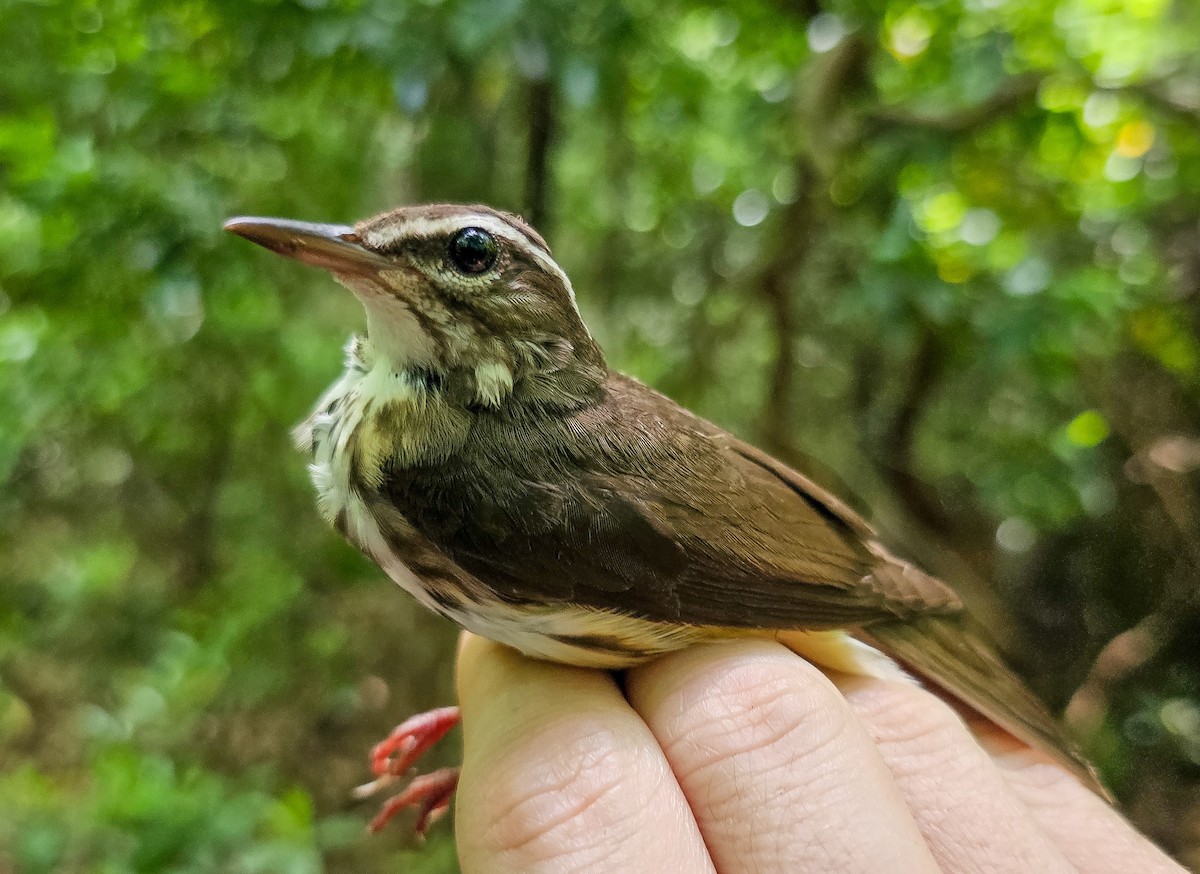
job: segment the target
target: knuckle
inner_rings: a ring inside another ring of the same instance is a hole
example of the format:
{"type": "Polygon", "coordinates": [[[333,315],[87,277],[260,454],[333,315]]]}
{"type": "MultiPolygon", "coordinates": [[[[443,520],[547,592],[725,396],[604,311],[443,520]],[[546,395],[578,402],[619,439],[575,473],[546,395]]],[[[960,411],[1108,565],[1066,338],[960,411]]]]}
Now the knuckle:
{"type": "Polygon", "coordinates": [[[733,766],[750,773],[792,766],[823,756],[823,752],[841,736],[849,719],[848,708],[838,692],[816,668],[790,657],[786,660],[754,659],[722,665],[720,671],[701,678],[699,683],[680,690],[679,694],[691,696],[690,706],[682,708],[663,745],[679,776],[685,779],[703,771],[733,766]]]}
{"type": "Polygon", "coordinates": [[[906,683],[874,682],[854,696],[852,706],[876,744],[887,751],[890,766],[896,773],[913,775],[936,769],[943,769],[960,757],[971,738],[961,717],[948,705],[923,689],[906,683]]]}
{"type": "Polygon", "coordinates": [[[1070,809],[1074,806],[1080,794],[1088,792],[1080,783],[1078,779],[1056,763],[1050,761],[1040,752],[1028,747],[1021,747],[992,756],[1011,783],[1016,783],[1027,803],[1049,811],[1070,809]]]}

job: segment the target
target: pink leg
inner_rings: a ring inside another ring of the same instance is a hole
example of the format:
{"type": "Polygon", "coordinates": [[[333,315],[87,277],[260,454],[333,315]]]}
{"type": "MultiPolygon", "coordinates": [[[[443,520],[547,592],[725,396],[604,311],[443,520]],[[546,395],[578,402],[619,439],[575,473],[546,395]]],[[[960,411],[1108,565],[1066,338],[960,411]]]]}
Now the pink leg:
{"type": "Polygon", "coordinates": [[[418,815],[415,827],[415,833],[423,838],[429,826],[446,813],[457,786],[459,775],[459,768],[444,768],[437,771],[416,777],[404,790],[386,802],[367,828],[374,834],[383,829],[394,816],[408,807],[418,807],[418,815]]]}
{"type": "MultiPolygon", "coordinates": [[[[357,798],[364,798],[374,794],[399,778],[405,776],[426,751],[445,736],[462,719],[458,707],[446,707],[415,715],[394,729],[387,738],[375,746],[371,754],[371,767],[376,779],[354,791],[357,798]]],[[[414,778],[405,789],[386,802],[368,827],[371,832],[379,832],[396,814],[409,807],[419,809],[415,832],[422,837],[429,826],[447,811],[458,782],[459,768],[445,768],[434,772],[414,778]]]]}
{"type": "Polygon", "coordinates": [[[377,744],[372,751],[371,760],[372,771],[378,778],[385,775],[402,776],[432,746],[441,739],[461,721],[459,707],[445,707],[417,714],[395,728],[386,739],[377,744]]]}

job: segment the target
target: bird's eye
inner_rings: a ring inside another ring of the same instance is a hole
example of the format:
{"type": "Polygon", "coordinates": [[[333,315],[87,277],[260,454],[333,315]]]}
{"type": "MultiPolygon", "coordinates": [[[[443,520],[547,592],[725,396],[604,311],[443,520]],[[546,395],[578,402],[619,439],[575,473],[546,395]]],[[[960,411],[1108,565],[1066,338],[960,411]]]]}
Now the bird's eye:
{"type": "Polygon", "coordinates": [[[461,230],[451,239],[449,247],[449,257],[456,268],[464,274],[473,275],[485,272],[495,264],[500,252],[499,244],[491,234],[479,228],[472,227],[461,230]]]}

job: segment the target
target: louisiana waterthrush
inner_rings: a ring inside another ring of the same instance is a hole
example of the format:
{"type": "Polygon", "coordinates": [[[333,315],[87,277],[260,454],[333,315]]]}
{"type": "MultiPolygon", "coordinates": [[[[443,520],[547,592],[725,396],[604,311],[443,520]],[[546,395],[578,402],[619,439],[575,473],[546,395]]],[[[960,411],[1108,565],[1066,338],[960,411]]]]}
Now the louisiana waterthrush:
{"type": "MultiPolygon", "coordinates": [[[[791,469],[628,376],[612,371],[579,314],[571,284],[540,235],[517,217],[483,206],[433,205],[397,209],[349,227],[263,218],[232,218],[226,229],[287,257],[327,269],[363,303],[368,331],[348,346],[345,371],[295,433],[297,445],[309,455],[321,511],[336,528],[420,602],[474,632],[540,658],[603,669],[627,666],[704,639],[772,635],[823,666],[868,674],[901,666],[954,696],[1097,785],[1050,715],[964,617],[960,600],[948,586],[888,552],[867,524],[838,499],[791,469]]],[[[403,769],[424,746],[454,723],[444,711],[440,717],[406,725],[377,754],[377,773],[403,769]]],[[[404,797],[436,813],[453,789],[451,776],[427,792],[404,797]]]]}

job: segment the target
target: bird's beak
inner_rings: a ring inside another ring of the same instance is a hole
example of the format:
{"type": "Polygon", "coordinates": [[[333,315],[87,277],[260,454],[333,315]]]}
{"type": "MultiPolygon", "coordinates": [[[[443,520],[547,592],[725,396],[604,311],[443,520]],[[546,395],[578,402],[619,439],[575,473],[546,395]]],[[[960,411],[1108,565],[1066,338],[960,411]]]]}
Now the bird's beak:
{"type": "Polygon", "coordinates": [[[223,230],[236,234],[283,256],[339,274],[373,274],[392,265],[383,256],[362,246],[354,228],[348,225],[324,224],[263,217],[234,217],[225,222],[223,230]]]}

